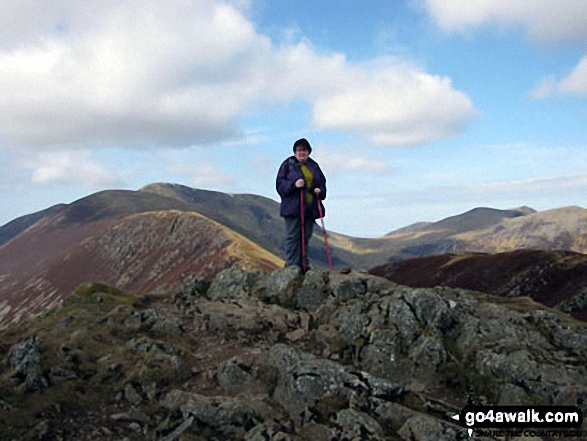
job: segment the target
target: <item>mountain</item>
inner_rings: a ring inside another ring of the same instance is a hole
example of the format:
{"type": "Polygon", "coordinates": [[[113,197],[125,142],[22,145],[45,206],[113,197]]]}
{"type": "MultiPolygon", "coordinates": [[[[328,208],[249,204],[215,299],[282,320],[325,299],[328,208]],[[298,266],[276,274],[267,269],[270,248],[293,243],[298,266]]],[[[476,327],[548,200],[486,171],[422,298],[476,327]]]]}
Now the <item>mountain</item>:
{"type": "Polygon", "coordinates": [[[486,228],[454,235],[450,238],[454,243],[454,249],[458,251],[463,250],[489,252],[493,253],[523,248],[560,249],[587,253],[587,210],[580,207],[571,206],[562,208],[544,211],[513,219],[506,219],[499,223],[486,228]]]}
{"type": "Polygon", "coordinates": [[[380,264],[385,261],[397,261],[413,257],[457,251],[459,245],[467,246],[466,242],[460,235],[471,232],[482,231],[488,228],[500,226],[509,219],[524,218],[537,212],[527,207],[523,207],[507,210],[502,210],[480,207],[458,215],[452,216],[437,222],[420,222],[387,234],[382,237],[374,239],[364,239],[348,238],[340,242],[335,239],[333,241],[336,245],[352,250],[357,256],[355,263],[362,268],[369,268],[380,264]],[[454,237],[459,237],[458,242],[454,237]]]}
{"type": "Polygon", "coordinates": [[[283,222],[279,215],[279,204],[271,199],[251,194],[241,194],[235,195],[212,191],[195,189],[177,184],[166,184],[159,183],[148,185],[140,189],[138,193],[147,194],[152,194],[164,197],[171,200],[175,200],[187,206],[192,210],[218,222],[235,231],[244,235],[268,250],[274,253],[282,248],[284,231],[283,222]]]}
{"type": "Polygon", "coordinates": [[[411,232],[417,231],[423,229],[432,223],[430,222],[418,222],[395,230],[391,232],[386,234],[385,236],[389,236],[400,233],[411,232]]]}
{"type": "Polygon", "coordinates": [[[344,246],[358,254],[360,267],[373,267],[386,260],[390,262],[429,255],[471,251],[493,253],[518,249],[559,249],[587,253],[587,210],[579,207],[568,207],[538,212],[524,206],[518,209],[506,210],[499,210],[487,208],[477,208],[462,214],[431,223],[425,223],[414,227],[396,231],[377,239],[361,239],[349,238],[341,244],[333,240],[338,246],[344,246]]]}
{"type": "MultiPolygon", "coordinates": [[[[0,237],[4,241],[0,248],[0,327],[17,322],[55,303],[78,284],[95,280],[107,282],[121,289],[146,290],[166,289],[177,282],[180,273],[199,267],[203,275],[209,276],[239,259],[249,259],[245,266],[265,269],[282,265],[284,234],[284,224],[279,215],[279,204],[274,200],[251,194],[231,194],[195,189],[181,185],[157,183],[146,186],[137,191],[111,190],[96,193],[69,204],[62,204],[34,214],[16,219],[0,228],[0,237]],[[185,219],[191,229],[177,242],[175,225],[182,213],[192,214],[185,219]],[[230,254],[232,249],[225,242],[236,241],[241,249],[257,247],[255,252],[230,254]],[[209,261],[211,270],[203,268],[200,256],[216,256],[209,261]],[[210,234],[220,234],[219,242],[210,239],[210,234]]],[[[519,248],[563,249],[587,253],[587,233],[584,228],[587,211],[576,206],[541,212],[522,207],[508,210],[480,208],[433,223],[420,223],[375,239],[360,239],[329,231],[329,243],[335,269],[350,267],[361,271],[388,262],[434,254],[468,251],[495,252],[519,248]]],[[[317,225],[308,252],[313,266],[319,269],[328,267],[324,241],[317,225]]]]}
{"type": "MultiPolygon", "coordinates": [[[[245,271],[234,266],[220,272],[213,280],[190,278],[178,289],[163,293],[126,292],[101,283],[80,286],[55,307],[34,319],[0,333],[0,440],[68,439],[193,440],[280,440],[285,441],[362,439],[372,441],[481,439],[469,436],[465,422],[457,423],[452,416],[479,406],[572,406],[575,413],[587,411],[585,402],[587,386],[587,326],[558,311],[547,308],[527,298],[502,298],[460,289],[404,287],[375,276],[353,272],[347,275],[311,270],[304,276],[292,267],[271,272],[245,271]]],[[[548,428],[550,436],[569,438],[548,428]]],[[[574,431],[587,429],[587,422],[574,431]]],[[[537,435],[534,439],[553,439],[537,435]]]]}
{"type": "Polygon", "coordinates": [[[247,268],[274,269],[283,265],[283,261],[243,236],[221,224],[192,211],[192,207],[187,203],[148,192],[109,191],[101,192],[46,213],[35,223],[0,247],[0,328],[23,320],[54,304],[82,282],[103,281],[128,290],[150,290],[167,289],[180,282],[182,275],[194,273],[209,277],[239,260],[247,268]]]}
{"type": "Polygon", "coordinates": [[[0,227],[0,246],[7,242],[21,233],[36,222],[62,209],[66,204],[59,204],[47,209],[28,215],[20,217],[0,227]]]}
{"type": "Polygon", "coordinates": [[[566,251],[535,250],[519,250],[494,254],[474,253],[447,254],[421,257],[383,265],[371,269],[369,273],[386,278],[393,282],[412,287],[426,287],[443,286],[473,290],[502,297],[511,297],[526,296],[549,307],[554,307],[572,315],[578,319],[587,321],[587,255],[566,251]]]}

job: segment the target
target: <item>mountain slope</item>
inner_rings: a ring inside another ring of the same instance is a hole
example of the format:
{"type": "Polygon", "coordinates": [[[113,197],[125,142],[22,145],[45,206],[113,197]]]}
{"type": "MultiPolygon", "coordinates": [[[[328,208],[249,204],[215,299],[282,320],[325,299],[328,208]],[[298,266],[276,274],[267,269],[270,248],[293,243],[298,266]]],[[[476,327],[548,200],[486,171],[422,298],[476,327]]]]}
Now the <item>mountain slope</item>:
{"type": "MultiPolygon", "coordinates": [[[[223,269],[238,261],[242,267],[270,270],[283,266],[283,261],[237,233],[205,217],[195,213],[176,211],[160,211],[128,215],[117,221],[92,213],[89,217],[95,220],[72,232],[44,236],[46,246],[58,242],[60,238],[67,237],[53,253],[45,252],[45,259],[39,260],[27,270],[13,265],[14,272],[5,273],[0,284],[0,328],[25,319],[54,304],[66,295],[76,286],[85,282],[102,281],[124,289],[148,291],[173,288],[187,276],[211,277],[223,269]]],[[[37,243],[31,235],[35,233],[35,228],[27,230],[28,237],[17,238],[6,247],[19,245],[18,239],[30,245],[37,243]]],[[[40,235],[46,234],[48,230],[39,224],[40,235]]]]}
{"type": "MultiPolygon", "coordinates": [[[[177,200],[189,205],[191,209],[212,219],[247,237],[264,248],[276,255],[283,256],[285,233],[284,221],[279,214],[279,203],[271,199],[251,194],[229,194],[212,191],[196,189],[177,184],[155,183],[141,188],[139,192],[156,194],[168,198],[177,200]]],[[[314,266],[325,268],[328,264],[323,238],[317,227],[309,245],[308,255],[314,266]]],[[[368,267],[361,264],[352,250],[346,249],[336,242],[331,245],[332,258],[335,265],[339,267],[368,267]]],[[[334,236],[339,235],[328,232],[334,236]]]]}
{"type": "Polygon", "coordinates": [[[443,286],[473,290],[503,297],[511,297],[526,296],[549,307],[556,307],[582,320],[587,320],[587,255],[566,251],[528,250],[517,250],[497,254],[469,253],[436,255],[410,259],[373,268],[369,272],[399,284],[415,287],[426,287],[443,286]]]}
{"type": "Polygon", "coordinates": [[[29,227],[44,218],[49,216],[65,207],[65,204],[59,204],[35,213],[34,213],[17,218],[0,227],[0,246],[17,236],[29,227]]]}
{"type": "Polygon", "coordinates": [[[506,219],[498,224],[481,230],[466,232],[456,235],[451,238],[454,242],[455,249],[459,251],[466,249],[470,251],[495,252],[507,251],[524,248],[561,249],[587,253],[587,210],[579,207],[565,207],[557,209],[544,211],[513,219],[506,219]]]}
{"type": "Polygon", "coordinates": [[[246,194],[232,195],[220,192],[196,189],[176,184],[157,183],[148,185],[142,188],[138,192],[144,194],[152,194],[161,196],[171,200],[175,200],[187,206],[192,210],[218,222],[237,232],[246,236],[264,248],[276,254],[280,253],[283,246],[284,229],[283,222],[279,215],[279,204],[273,200],[259,196],[246,194]]]}
{"type": "Polygon", "coordinates": [[[508,210],[500,210],[480,207],[461,214],[431,223],[422,222],[389,233],[382,237],[373,239],[361,239],[346,237],[339,242],[335,237],[332,242],[340,247],[348,249],[357,255],[355,262],[362,268],[369,268],[387,261],[396,261],[419,256],[452,252],[455,246],[454,236],[473,231],[480,231],[489,227],[501,225],[504,221],[514,218],[524,218],[535,211],[527,207],[508,210]]]}
{"type": "Polygon", "coordinates": [[[493,253],[518,249],[559,249],[583,253],[587,253],[587,210],[579,207],[566,207],[540,212],[536,212],[526,207],[512,210],[496,210],[484,208],[477,209],[414,229],[398,231],[377,239],[350,240],[355,249],[366,254],[365,262],[377,265],[384,261],[398,261],[410,258],[438,254],[472,251],[493,253]]]}

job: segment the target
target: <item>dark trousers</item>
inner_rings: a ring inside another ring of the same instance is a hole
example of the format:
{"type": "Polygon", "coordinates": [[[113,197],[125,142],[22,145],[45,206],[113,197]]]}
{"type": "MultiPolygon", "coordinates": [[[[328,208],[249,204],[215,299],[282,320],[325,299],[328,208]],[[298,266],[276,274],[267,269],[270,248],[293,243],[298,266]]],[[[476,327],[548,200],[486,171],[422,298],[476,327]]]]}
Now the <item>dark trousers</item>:
{"type": "MultiPolygon", "coordinates": [[[[302,234],[301,221],[300,217],[284,217],[285,223],[285,231],[286,235],[285,242],[285,247],[286,267],[295,266],[302,268],[302,234]]],[[[309,263],[307,258],[308,252],[308,244],[313,232],[314,220],[310,218],[306,218],[304,222],[305,246],[306,251],[305,268],[309,270],[309,263]]]]}

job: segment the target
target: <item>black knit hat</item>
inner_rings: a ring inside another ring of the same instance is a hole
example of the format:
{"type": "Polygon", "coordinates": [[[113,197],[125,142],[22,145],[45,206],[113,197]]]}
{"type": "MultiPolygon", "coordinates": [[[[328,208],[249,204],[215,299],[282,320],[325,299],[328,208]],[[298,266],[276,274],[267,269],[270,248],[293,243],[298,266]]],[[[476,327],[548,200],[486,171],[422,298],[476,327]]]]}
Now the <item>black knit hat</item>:
{"type": "Polygon", "coordinates": [[[310,144],[305,138],[302,138],[294,142],[293,149],[294,154],[297,146],[305,147],[307,148],[309,153],[313,152],[312,151],[312,148],[310,144]]]}

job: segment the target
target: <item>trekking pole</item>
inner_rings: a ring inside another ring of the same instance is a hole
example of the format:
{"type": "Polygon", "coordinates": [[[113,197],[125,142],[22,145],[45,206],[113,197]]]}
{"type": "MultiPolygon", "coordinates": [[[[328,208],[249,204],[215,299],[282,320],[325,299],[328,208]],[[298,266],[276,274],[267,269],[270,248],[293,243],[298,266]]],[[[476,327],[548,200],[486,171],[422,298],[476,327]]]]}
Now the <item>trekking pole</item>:
{"type": "Polygon", "coordinates": [[[304,200],[304,190],[302,187],[300,190],[300,205],[301,227],[301,232],[302,262],[302,274],[306,274],[306,259],[305,236],[305,229],[304,200]]]}
{"type": "Polygon", "coordinates": [[[327,235],[325,227],[321,201],[318,197],[318,206],[320,218],[321,221],[324,238],[326,250],[329,266],[329,270],[333,272],[333,267],[332,262],[331,255],[327,238],[327,235]]]}

